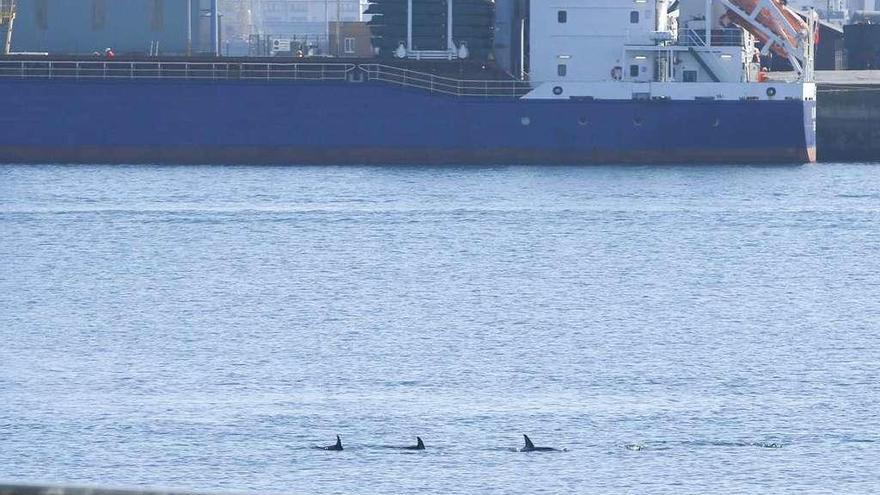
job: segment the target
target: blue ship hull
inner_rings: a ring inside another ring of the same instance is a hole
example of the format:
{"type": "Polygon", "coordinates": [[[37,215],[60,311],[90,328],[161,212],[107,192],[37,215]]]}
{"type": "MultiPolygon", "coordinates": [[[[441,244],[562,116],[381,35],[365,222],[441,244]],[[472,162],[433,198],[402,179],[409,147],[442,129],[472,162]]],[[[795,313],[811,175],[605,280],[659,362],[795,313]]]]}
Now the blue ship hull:
{"type": "Polygon", "coordinates": [[[428,164],[543,164],[695,162],[807,162],[815,160],[815,101],[666,101],[533,100],[450,96],[373,81],[354,83],[342,81],[298,82],[126,80],[0,79],[0,162],[135,163],[428,164]]]}

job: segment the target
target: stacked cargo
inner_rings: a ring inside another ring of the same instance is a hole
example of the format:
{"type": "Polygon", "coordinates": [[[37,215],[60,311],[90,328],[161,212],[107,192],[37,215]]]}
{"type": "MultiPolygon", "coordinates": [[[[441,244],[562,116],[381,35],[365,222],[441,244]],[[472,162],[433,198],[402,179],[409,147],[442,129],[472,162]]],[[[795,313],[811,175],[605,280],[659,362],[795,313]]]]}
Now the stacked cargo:
{"type": "MultiPolygon", "coordinates": [[[[442,51],[450,48],[448,37],[448,2],[452,2],[453,43],[456,48],[466,44],[471,58],[486,59],[493,48],[494,12],[494,3],[490,0],[412,0],[412,46],[408,49],[418,51],[442,51]]],[[[373,16],[369,23],[372,33],[374,46],[378,48],[381,56],[391,57],[402,43],[406,44],[408,37],[408,0],[371,0],[368,8],[365,13],[373,16]]]]}

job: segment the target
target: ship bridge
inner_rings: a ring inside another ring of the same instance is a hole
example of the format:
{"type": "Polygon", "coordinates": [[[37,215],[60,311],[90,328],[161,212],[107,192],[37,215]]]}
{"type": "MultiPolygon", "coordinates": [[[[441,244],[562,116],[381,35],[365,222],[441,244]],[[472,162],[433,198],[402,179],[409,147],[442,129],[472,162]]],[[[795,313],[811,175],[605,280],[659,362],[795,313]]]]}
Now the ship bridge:
{"type": "Polygon", "coordinates": [[[815,15],[799,16],[780,0],[562,0],[554,3],[530,3],[530,79],[535,88],[529,98],[571,98],[673,100],[814,100],[816,87],[812,84],[813,68],[815,15]],[[771,52],[786,57],[796,70],[796,80],[774,83],[772,87],[760,84],[770,79],[762,68],[761,56],[771,52]]]}

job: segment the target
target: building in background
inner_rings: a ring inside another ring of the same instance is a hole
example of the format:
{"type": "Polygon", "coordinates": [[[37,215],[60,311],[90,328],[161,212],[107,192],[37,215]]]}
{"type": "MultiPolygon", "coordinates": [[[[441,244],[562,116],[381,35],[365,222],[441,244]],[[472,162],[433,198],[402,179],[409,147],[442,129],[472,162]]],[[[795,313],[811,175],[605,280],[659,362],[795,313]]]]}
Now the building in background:
{"type": "Polygon", "coordinates": [[[320,55],[327,55],[333,52],[331,37],[337,35],[335,29],[336,23],[362,22],[367,0],[221,0],[224,28],[223,38],[234,44],[236,40],[248,40],[250,55],[271,55],[274,40],[281,40],[281,44],[286,47],[288,39],[296,46],[304,46],[309,53],[320,55]]]}
{"type": "Polygon", "coordinates": [[[333,22],[353,22],[362,20],[363,5],[361,0],[260,0],[260,12],[259,16],[261,33],[278,35],[287,34],[328,34],[328,23],[333,22]]]}
{"type": "Polygon", "coordinates": [[[110,48],[118,55],[218,55],[220,42],[217,0],[16,0],[17,11],[12,38],[12,52],[46,52],[50,54],[89,54],[110,48]]]}
{"type": "Polygon", "coordinates": [[[327,34],[329,22],[352,22],[364,20],[362,12],[366,9],[367,0],[220,0],[220,9],[225,19],[224,37],[231,38],[240,36],[244,39],[251,35],[284,35],[327,34]]]}
{"type": "Polygon", "coordinates": [[[220,0],[219,5],[221,24],[221,53],[225,56],[248,56],[249,48],[248,42],[251,36],[259,32],[258,20],[260,0],[220,0]]]}
{"type": "Polygon", "coordinates": [[[833,24],[842,26],[853,22],[852,15],[862,12],[873,12],[880,9],[880,0],[788,0],[788,5],[796,11],[802,11],[812,9],[816,10],[820,15],[821,19],[833,24]]]}
{"type": "Polygon", "coordinates": [[[366,22],[357,21],[359,22],[330,22],[330,54],[337,57],[352,58],[371,58],[375,56],[372,40],[372,34],[366,22]]]}
{"type": "Polygon", "coordinates": [[[847,52],[847,65],[850,70],[880,70],[880,12],[872,11],[856,11],[851,18],[852,23],[844,27],[847,52]]]}
{"type": "Polygon", "coordinates": [[[222,17],[222,29],[221,36],[223,41],[238,40],[246,40],[253,31],[253,5],[256,0],[219,0],[219,6],[220,14],[222,17]]]}
{"type": "Polygon", "coordinates": [[[851,12],[860,11],[877,11],[880,7],[880,0],[848,0],[848,7],[851,12]]]}
{"type": "Polygon", "coordinates": [[[7,54],[10,50],[11,38],[12,30],[14,25],[15,11],[15,0],[0,0],[0,55],[7,54]]]}

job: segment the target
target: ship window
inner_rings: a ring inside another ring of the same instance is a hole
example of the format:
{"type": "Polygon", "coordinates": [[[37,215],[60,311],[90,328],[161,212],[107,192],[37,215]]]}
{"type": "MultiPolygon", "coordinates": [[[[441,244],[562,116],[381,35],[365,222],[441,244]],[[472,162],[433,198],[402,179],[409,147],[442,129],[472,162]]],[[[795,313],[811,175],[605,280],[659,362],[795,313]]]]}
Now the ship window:
{"type": "Polygon", "coordinates": [[[558,11],[558,23],[562,24],[567,23],[567,11],[563,10],[559,10],[561,11],[558,11]]]}
{"type": "Polygon", "coordinates": [[[683,82],[697,82],[698,74],[696,70],[684,70],[683,73],[683,82]]]}
{"type": "Polygon", "coordinates": [[[631,24],[638,24],[640,16],[638,11],[631,11],[630,14],[630,20],[631,24]]]}
{"type": "Polygon", "coordinates": [[[36,22],[38,29],[43,30],[48,30],[48,0],[36,0],[35,12],[36,18],[36,22]]]}
{"type": "Polygon", "coordinates": [[[344,52],[347,54],[354,54],[355,52],[355,38],[351,37],[348,37],[344,39],[344,52]]]}
{"type": "Polygon", "coordinates": [[[634,78],[639,77],[639,66],[637,65],[631,65],[630,68],[630,77],[634,78]]]}
{"type": "Polygon", "coordinates": [[[567,74],[567,65],[565,64],[559,64],[557,68],[557,72],[559,77],[565,77],[567,74]]]}
{"type": "Polygon", "coordinates": [[[106,4],[105,0],[93,0],[92,7],[92,30],[100,30],[104,29],[106,22],[106,4]]]}

